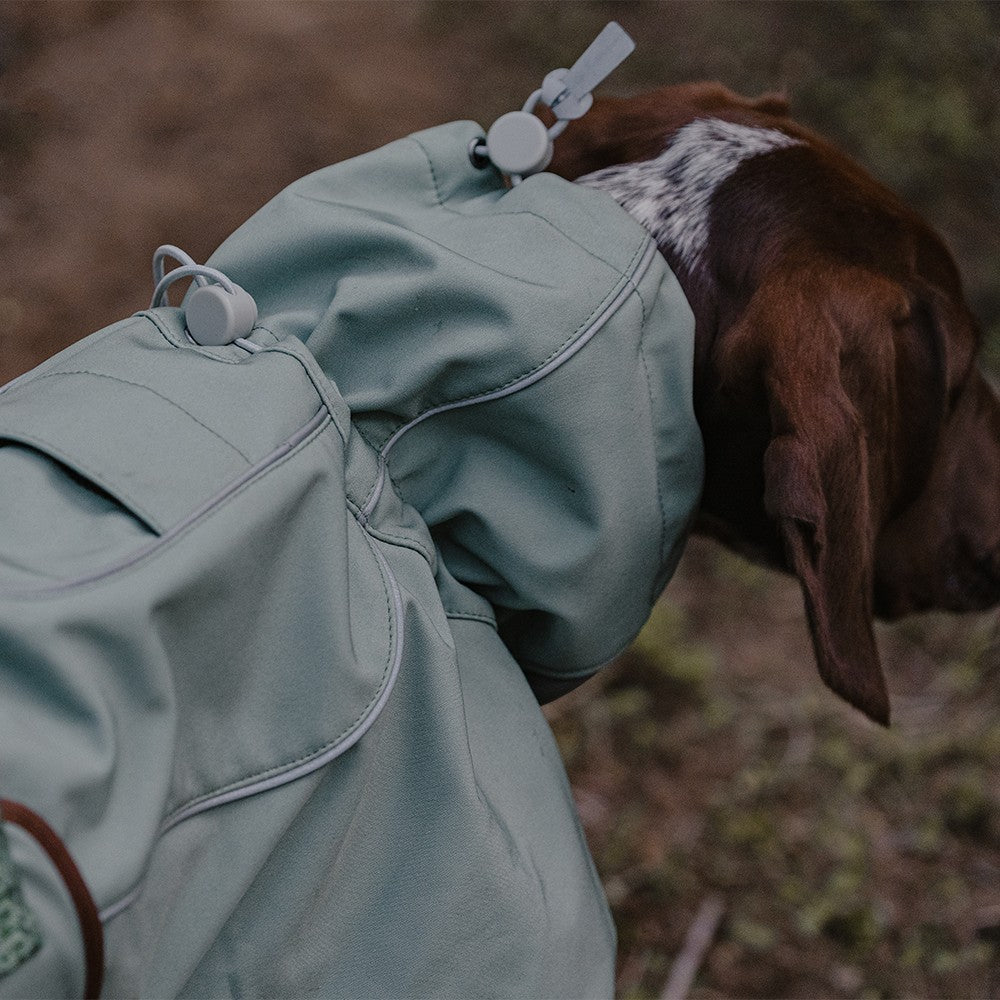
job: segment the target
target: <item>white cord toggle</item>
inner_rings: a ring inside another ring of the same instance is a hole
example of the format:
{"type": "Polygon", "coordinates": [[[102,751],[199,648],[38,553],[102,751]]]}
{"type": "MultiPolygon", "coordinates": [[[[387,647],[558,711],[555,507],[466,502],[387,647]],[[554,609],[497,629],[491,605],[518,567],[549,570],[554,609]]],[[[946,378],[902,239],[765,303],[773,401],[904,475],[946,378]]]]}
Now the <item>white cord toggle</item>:
{"type": "Polygon", "coordinates": [[[185,322],[188,334],[195,343],[204,346],[218,346],[227,345],[246,338],[256,322],[258,313],[255,301],[249,293],[217,269],[197,263],[185,252],[171,245],[163,245],[156,250],[153,257],[153,274],[155,286],[150,308],[156,308],[168,301],[167,294],[171,285],[182,278],[191,277],[197,286],[189,293],[185,306],[185,322]],[[165,273],[165,261],[169,257],[181,265],[165,273]]]}
{"type": "Polygon", "coordinates": [[[497,119],[487,134],[485,142],[472,143],[469,153],[473,165],[480,168],[491,162],[516,185],[526,176],[545,170],[552,158],[554,141],[569,122],[584,115],[593,103],[592,90],[610,74],[635,48],[635,43],[616,22],[610,22],[601,32],[570,69],[556,69],[546,75],[542,87],[532,93],[520,111],[509,112],[497,119]],[[547,104],[558,120],[548,129],[533,113],[539,102],[547,104]]]}
{"type": "Polygon", "coordinates": [[[553,144],[548,131],[542,121],[527,109],[503,114],[489,129],[486,139],[486,155],[496,168],[509,176],[517,183],[524,176],[539,172],[549,164],[553,155],[553,144]]]}

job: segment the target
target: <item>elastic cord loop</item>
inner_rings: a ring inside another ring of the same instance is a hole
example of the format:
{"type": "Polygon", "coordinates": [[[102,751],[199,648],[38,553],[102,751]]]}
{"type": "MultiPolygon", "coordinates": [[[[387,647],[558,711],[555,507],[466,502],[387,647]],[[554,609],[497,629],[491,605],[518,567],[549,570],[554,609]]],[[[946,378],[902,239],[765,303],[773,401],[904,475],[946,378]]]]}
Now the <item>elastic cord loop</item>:
{"type": "Polygon", "coordinates": [[[150,308],[156,308],[161,305],[164,297],[171,284],[182,278],[193,277],[198,284],[203,285],[208,283],[205,278],[220,284],[228,293],[235,294],[235,287],[233,283],[223,272],[209,266],[192,263],[180,266],[163,275],[157,282],[151,301],[150,308]]]}
{"type": "MultiPolygon", "coordinates": [[[[195,266],[196,262],[191,256],[181,249],[173,245],[161,245],[154,253],[152,263],[154,288],[161,281],[165,273],[164,261],[169,258],[174,260],[180,265],[195,266]]],[[[194,280],[201,286],[207,284],[207,279],[197,275],[194,280]]]]}
{"type": "Polygon", "coordinates": [[[542,96],[542,89],[538,88],[529,96],[522,107],[522,111],[529,113],[534,111],[542,96]]]}

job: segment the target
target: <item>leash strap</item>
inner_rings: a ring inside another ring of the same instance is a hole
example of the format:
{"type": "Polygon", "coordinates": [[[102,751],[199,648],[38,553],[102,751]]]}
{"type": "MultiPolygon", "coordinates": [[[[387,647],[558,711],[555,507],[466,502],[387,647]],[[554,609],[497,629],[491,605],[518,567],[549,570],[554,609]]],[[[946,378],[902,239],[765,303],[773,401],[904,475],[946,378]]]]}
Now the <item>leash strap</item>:
{"type": "Polygon", "coordinates": [[[76,864],[62,840],[41,816],[23,804],[0,798],[0,820],[20,827],[32,836],[49,857],[64,882],[74,905],[80,926],[84,946],[85,968],[84,1000],[98,1000],[103,983],[104,971],[104,952],[103,929],[94,900],[76,864]]]}

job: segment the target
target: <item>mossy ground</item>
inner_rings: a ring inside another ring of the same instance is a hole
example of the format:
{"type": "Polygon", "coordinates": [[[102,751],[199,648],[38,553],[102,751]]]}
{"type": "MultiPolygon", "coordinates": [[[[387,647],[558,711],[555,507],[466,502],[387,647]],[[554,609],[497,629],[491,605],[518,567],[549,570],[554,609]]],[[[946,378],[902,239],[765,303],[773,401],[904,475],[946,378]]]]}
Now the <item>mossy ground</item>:
{"type": "Polygon", "coordinates": [[[624,997],[657,996],[697,908],[709,894],[721,894],[727,912],[692,997],[755,996],[986,997],[997,974],[1000,874],[1000,697],[996,685],[1000,636],[994,616],[909,622],[880,630],[898,720],[888,730],[876,727],[836,701],[815,676],[801,670],[810,655],[803,628],[791,663],[786,632],[799,632],[782,610],[794,597],[794,587],[781,577],[741,564],[704,542],[695,542],[681,573],[676,598],[669,589],[632,649],[588,690],[548,710],[576,791],[585,827],[611,901],[620,935],[619,994],[624,997]],[[724,630],[740,633],[738,615],[748,613],[742,646],[696,623],[697,608],[736,607],[724,630]]]}

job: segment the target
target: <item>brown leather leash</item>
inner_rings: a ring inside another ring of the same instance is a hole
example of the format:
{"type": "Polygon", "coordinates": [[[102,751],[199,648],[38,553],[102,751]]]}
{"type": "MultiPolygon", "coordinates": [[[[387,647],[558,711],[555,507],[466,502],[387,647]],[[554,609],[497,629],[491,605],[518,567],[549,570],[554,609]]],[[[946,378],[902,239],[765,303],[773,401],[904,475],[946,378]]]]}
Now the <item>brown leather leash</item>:
{"type": "Polygon", "coordinates": [[[76,910],[84,946],[85,966],[85,979],[84,994],[85,1000],[96,1000],[100,996],[104,975],[104,950],[103,929],[95,902],[76,864],[62,840],[37,813],[20,803],[0,798],[0,820],[21,827],[35,839],[49,857],[65,884],[76,910]]]}

